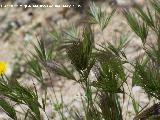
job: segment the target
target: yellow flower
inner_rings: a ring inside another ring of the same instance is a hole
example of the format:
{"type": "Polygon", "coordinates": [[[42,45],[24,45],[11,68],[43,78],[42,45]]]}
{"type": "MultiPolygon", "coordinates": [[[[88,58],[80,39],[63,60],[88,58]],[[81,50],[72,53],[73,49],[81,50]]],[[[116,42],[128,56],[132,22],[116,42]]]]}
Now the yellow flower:
{"type": "Polygon", "coordinates": [[[2,61],[0,61],[0,76],[5,74],[7,70],[7,63],[2,61]]]}

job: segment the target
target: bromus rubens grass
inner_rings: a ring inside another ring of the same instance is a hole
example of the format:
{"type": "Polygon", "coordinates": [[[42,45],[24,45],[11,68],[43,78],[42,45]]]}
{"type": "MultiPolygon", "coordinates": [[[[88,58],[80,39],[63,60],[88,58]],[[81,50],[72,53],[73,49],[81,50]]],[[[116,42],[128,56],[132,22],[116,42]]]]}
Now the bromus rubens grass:
{"type": "MultiPolygon", "coordinates": [[[[17,79],[14,84],[10,84],[11,78],[7,78],[7,76],[0,77],[0,106],[2,109],[11,119],[16,120],[20,119],[25,120],[41,120],[45,119],[52,120],[105,120],[159,120],[160,118],[160,61],[160,0],[150,0],[148,5],[142,9],[139,5],[132,9],[122,9],[122,15],[126,20],[132,31],[141,41],[142,45],[143,55],[131,61],[127,55],[125,49],[131,40],[123,34],[119,38],[116,45],[111,42],[107,42],[104,44],[96,44],[95,39],[96,36],[94,30],[95,25],[99,25],[99,32],[104,39],[104,30],[112,19],[116,13],[116,9],[112,10],[110,14],[97,7],[95,3],[91,3],[89,13],[85,22],[80,30],[73,26],[65,30],[58,29],[50,33],[53,41],[50,41],[49,47],[45,45],[45,39],[37,40],[38,44],[33,44],[34,51],[29,53],[29,58],[27,55],[28,73],[33,79],[43,86],[44,94],[38,92],[34,84],[34,90],[23,86],[17,79]],[[80,105],[81,103],[81,108],[77,108],[66,105],[62,95],[58,101],[58,99],[53,85],[52,87],[52,96],[47,91],[49,87],[45,83],[46,78],[50,80],[54,80],[55,74],[66,80],[72,80],[81,87],[82,91],[80,105]],[[149,101],[148,103],[142,106],[135,98],[131,90],[134,86],[138,86],[144,90],[144,94],[146,94],[149,101]],[[51,117],[46,114],[46,109],[47,101],[50,101],[51,107],[56,113],[51,117]],[[18,104],[23,110],[18,112],[15,108],[18,104]],[[123,106],[126,99],[129,101],[126,109],[123,106]],[[133,115],[129,112],[128,107],[130,104],[133,115]],[[155,37],[149,38],[151,32],[155,37]],[[153,39],[154,43],[149,45],[149,42],[153,39]],[[19,114],[21,114],[22,118],[19,118],[19,114]]],[[[0,74],[4,76],[7,66],[6,62],[0,62],[0,74]]]]}

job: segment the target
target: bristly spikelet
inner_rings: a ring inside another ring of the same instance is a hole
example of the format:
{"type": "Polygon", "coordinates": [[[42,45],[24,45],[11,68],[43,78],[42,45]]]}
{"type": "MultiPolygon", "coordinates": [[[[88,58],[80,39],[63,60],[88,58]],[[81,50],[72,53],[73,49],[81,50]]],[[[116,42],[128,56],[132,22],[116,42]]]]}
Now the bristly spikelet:
{"type": "Polygon", "coordinates": [[[86,69],[89,65],[91,58],[92,50],[94,42],[94,40],[92,32],[90,26],[88,26],[90,25],[86,26],[84,30],[83,29],[82,39],[78,41],[74,42],[72,42],[72,44],[67,48],[67,52],[68,56],[71,60],[72,64],[76,67],[77,70],[82,70],[86,69]]]}
{"type": "Polygon", "coordinates": [[[60,65],[56,62],[54,61],[50,62],[49,61],[41,63],[47,68],[52,71],[58,71],[56,70],[60,69],[60,65]]]}
{"type": "Polygon", "coordinates": [[[82,70],[86,68],[84,67],[87,65],[83,64],[81,63],[83,63],[82,60],[83,60],[82,57],[82,49],[81,51],[82,46],[82,42],[74,42],[67,50],[68,57],[71,59],[72,65],[73,63],[76,67],[77,68],[82,70]]]}

